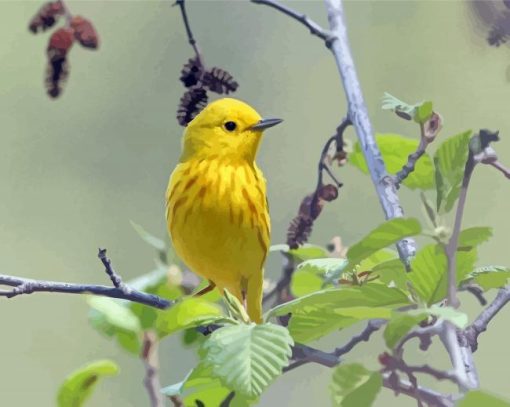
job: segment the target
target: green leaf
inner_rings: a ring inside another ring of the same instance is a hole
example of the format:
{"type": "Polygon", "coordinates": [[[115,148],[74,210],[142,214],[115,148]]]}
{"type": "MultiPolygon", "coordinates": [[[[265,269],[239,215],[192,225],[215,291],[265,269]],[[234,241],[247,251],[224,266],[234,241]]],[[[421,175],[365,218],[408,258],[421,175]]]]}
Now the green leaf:
{"type": "Polygon", "coordinates": [[[467,393],[465,397],[458,402],[457,407],[478,407],[482,406],[491,407],[510,407],[510,401],[505,400],[489,393],[479,390],[474,390],[467,393]]]}
{"type": "Polygon", "coordinates": [[[472,227],[462,230],[459,235],[458,248],[460,250],[468,250],[481,244],[489,240],[492,236],[492,227],[472,227]]]}
{"type": "Polygon", "coordinates": [[[214,331],[202,347],[201,354],[204,365],[210,368],[213,376],[219,378],[225,386],[240,394],[251,398],[258,397],[281,372],[283,367],[287,366],[293,341],[286,328],[268,323],[263,324],[243,324],[227,326],[214,331]]]}
{"type": "Polygon", "coordinates": [[[319,246],[306,244],[296,249],[291,249],[287,252],[292,255],[295,259],[299,261],[303,261],[328,257],[328,253],[327,250],[319,246]]]}
{"type": "Polygon", "coordinates": [[[130,309],[124,306],[116,300],[110,298],[97,296],[90,296],[87,300],[90,307],[103,315],[108,323],[116,328],[122,329],[127,331],[139,333],[141,330],[140,322],[130,309]]]}
{"type": "Polygon", "coordinates": [[[113,361],[107,360],[99,360],[82,367],[69,375],[61,386],[58,393],[57,400],[59,407],[81,407],[84,403],[91,395],[100,378],[111,376],[118,374],[118,367],[113,361]]]}
{"type": "MultiPolygon", "coordinates": [[[[213,376],[211,367],[207,367],[202,363],[197,366],[187,375],[183,381],[163,388],[161,392],[168,397],[178,395],[183,399],[184,407],[197,407],[201,401],[206,406],[220,406],[225,399],[230,394],[231,390],[224,386],[219,379],[213,376]]],[[[250,405],[257,401],[257,399],[252,399],[236,394],[230,405],[232,407],[245,407],[250,405]]]]}
{"type": "Polygon", "coordinates": [[[412,328],[427,317],[427,314],[422,312],[418,313],[400,312],[395,311],[386,325],[383,335],[388,348],[393,349],[400,341],[403,337],[409,333],[412,328]]]}
{"type": "MultiPolygon", "coordinates": [[[[376,134],[376,140],[389,173],[395,175],[407,162],[408,156],[416,151],[418,147],[419,141],[395,134],[376,134]]],[[[419,189],[424,190],[434,188],[435,184],[434,175],[434,168],[430,157],[426,152],[417,162],[415,168],[403,182],[404,185],[411,189],[419,189]]],[[[368,174],[368,169],[360,144],[356,143],[353,151],[349,156],[349,163],[360,169],[363,173],[368,174]]]]}
{"type": "Polygon", "coordinates": [[[465,165],[468,157],[469,147],[469,139],[473,131],[469,130],[450,138],[443,142],[434,155],[435,172],[436,176],[437,204],[437,208],[438,212],[449,212],[453,207],[455,202],[458,198],[464,173],[465,165]]]}
{"type": "Polygon", "coordinates": [[[226,289],[224,289],[224,293],[223,298],[228,310],[230,315],[235,319],[241,321],[245,323],[249,323],[250,319],[245,308],[238,298],[233,295],[226,289]]]}
{"type": "Polygon", "coordinates": [[[298,265],[297,269],[293,274],[291,282],[291,290],[294,296],[299,297],[319,290],[328,284],[339,278],[343,269],[347,263],[346,259],[334,258],[324,258],[304,261],[298,265]]]}
{"type": "Polygon", "coordinates": [[[477,284],[481,286],[484,291],[495,288],[500,288],[506,285],[510,276],[510,268],[503,266],[492,265],[480,267],[474,270],[466,276],[465,281],[474,280],[477,284]]]}
{"type": "MultiPolygon", "coordinates": [[[[435,243],[422,248],[411,262],[411,266],[412,272],[407,275],[418,295],[429,305],[439,302],[446,297],[447,285],[447,259],[443,248],[435,243]]],[[[476,261],[476,250],[456,252],[457,262],[456,277],[458,286],[467,274],[471,272],[476,261]]]]}
{"type": "Polygon", "coordinates": [[[216,304],[207,301],[198,297],[188,297],[181,302],[166,310],[157,313],[156,328],[158,334],[160,338],[167,336],[179,331],[193,327],[215,323],[225,322],[228,318],[222,316],[221,308],[216,304]]]}
{"type": "Polygon", "coordinates": [[[415,112],[418,105],[411,105],[406,103],[385,91],[382,103],[382,110],[391,110],[401,117],[407,120],[411,120],[415,116],[415,112]]]}
{"type": "Polygon", "coordinates": [[[148,232],[140,225],[130,220],[131,225],[141,238],[147,243],[159,251],[166,254],[166,249],[167,251],[166,245],[164,241],[154,236],[148,232]]]}
{"type": "Polygon", "coordinates": [[[468,322],[468,316],[464,313],[457,310],[451,307],[445,306],[442,307],[437,305],[432,305],[427,311],[431,314],[451,322],[459,328],[464,329],[468,322]]]}
{"type": "Polygon", "coordinates": [[[407,295],[400,290],[375,283],[369,283],[362,286],[322,290],[299,298],[276,307],[268,313],[267,318],[284,315],[292,314],[289,324],[289,330],[293,338],[298,342],[305,343],[319,338],[336,330],[344,328],[362,320],[377,318],[390,319],[393,308],[410,304],[407,295]]]}
{"type": "Polygon", "coordinates": [[[416,235],[421,233],[421,227],[417,219],[413,218],[395,218],[385,222],[377,227],[357,243],[350,247],[347,253],[347,258],[349,263],[345,270],[351,270],[364,259],[365,259],[376,252],[393,244],[406,237],[416,235]]]}
{"type": "Polygon", "coordinates": [[[331,390],[334,407],[370,407],[375,400],[382,386],[382,375],[378,372],[370,371],[360,364],[341,364],[334,370],[331,386],[331,390]]]}
{"type": "Polygon", "coordinates": [[[419,123],[423,124],[432,116],[433,112],[433,106],[432,102],[428,101],[426,101],[417,106],[415,113],[414,120],[419,123]]]}
{"type": "Polygon", "coordinates": [[[276,245],[271,245],[269,249],[269,252],[285,252],[285,253],[289,251],[289,246],[286,244],[274,244],[276,245]]]}
{"type": "Polygon", "coordinates": [[[400,259],[393,259],[378,264],[373,267],[373,272],[379,276],[379,280],[385,284],[391,287],[395,287],[405,292],[408,291],[407,282],[408,284],[407,273],[403,264],[400,259]]]}

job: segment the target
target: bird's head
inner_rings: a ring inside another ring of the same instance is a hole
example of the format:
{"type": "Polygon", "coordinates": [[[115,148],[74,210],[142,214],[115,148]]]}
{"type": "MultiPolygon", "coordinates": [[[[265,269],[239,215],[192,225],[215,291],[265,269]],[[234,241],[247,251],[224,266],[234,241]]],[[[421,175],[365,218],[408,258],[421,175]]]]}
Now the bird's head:
{"type": "Polygon", "coordinates": [[[211,103],[202,110],[188,125],[184,132],[182,162],[191,158],[226,157],[234,159],[253,161],[256,155],[263,131],[281,122],[281,119],[263,119],[251,106],[241,101],[230,98],[224,98],[211,103]]]}

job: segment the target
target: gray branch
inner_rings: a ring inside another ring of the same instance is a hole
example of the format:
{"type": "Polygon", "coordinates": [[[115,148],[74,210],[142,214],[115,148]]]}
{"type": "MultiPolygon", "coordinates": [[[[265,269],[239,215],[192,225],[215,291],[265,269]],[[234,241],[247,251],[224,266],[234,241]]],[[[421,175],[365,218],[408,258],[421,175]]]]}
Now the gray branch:
{"type": "Polygon", "coordinates": [[[157,336],[154,332],[146,331],[143,336],[143,340],[142,351],[140,356],[144,364],[145,370],[144,385],[149,396],[151,407],[164,407],[165,405],[162,393],[161,392],[161,386],[159,376],[159,363],[158,348],[159,344],[157,336]]]}
{"type": "Polygon", "coordinates": [[[131,301],[161,309],[165,309],[171,306],[172,302],[154,295],[131,289],[123,283],[121,278],[113,269],[111,265],[111,261],[107,258],[105,249],[100,249],[98,256],[105,266],[105,270],[114,285],[113,287],[101,285],[80,284],[30,279],[0,274],[0,285],[14,287],[10,290],[0,290],[0,297],[12,298],[20,295],[31,294],[37,292],[46,292],[76,294],[90,294],[131,301]]]}
{"type": "MultiPolygon", "coordinates": [[[[361,147],[364,154],[373,183],[387,219],[402,217],[403,213],[393,179],[387,172],[379,149],[375,140],[373,131],[355,68],[349,45],[346,26],[344,19],[344,12],[341,0],[325,0],[330,28],[333,35],[333,40],[327,44],[334,55],[343,84],[348,104],[349,117],[356,130],[361,147]]],[[[403,263],[409,268],[410,259],[416,254],[415,241],[409,238],[401,241],[396,245],[403,263]]]]}
{"type": "Polygon", "coordinates": [[[489,323],[497,314],[510,300],[510,284],[500,290],[492,303],[483,310],[470,326],[466,328],[464,334],[469,346],[474,353],[478,347],[478,338],[480,334],[486,331],[489,323]]]}

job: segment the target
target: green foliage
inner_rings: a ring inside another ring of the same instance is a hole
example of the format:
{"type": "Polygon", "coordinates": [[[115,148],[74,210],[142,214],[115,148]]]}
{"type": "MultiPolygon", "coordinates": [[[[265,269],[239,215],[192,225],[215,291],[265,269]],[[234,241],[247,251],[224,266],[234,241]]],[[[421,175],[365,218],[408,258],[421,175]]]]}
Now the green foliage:
{"type": "Polygon", "coordinates": [[[415,118],[414,116],[415,121],[421,124],[423,124],[432,116],[433,112],[433,106],[432,102],[428,101],[425,101],[418,105],[415,112],[415,118]]]}
{"type": "Polygon", "coordinates": [[[465,165],[468,157],[469,147],[469,140],[473,131],[469,130],[449,138],[440,145],[434,156],[434,162],[436,170],[437,212],[449,212],[453,207],[455,202],[458,198],[464,173],[465,165]]]}
{"type": "Polygon", "coordinates": [[[330,388],[334,407],[367,407],[371,406],[380,390],[382,386],[382,377],[380,373],[376,371],[370,371],[360,364],[341,364],[334,371],[330,388]]]}
{"type": "Polygon", "coordinates": [[[386,325],[383,335],[388,348],[393,349],[400,341],[407,334],[419,323],[425,320],[430,316],[434,316],[451,322],[458,327],[462,329],[467,325],[468,319],[467,315],[451,307],[441,307],[433,304],[430,308],[421,308],[405,311],[394,311],[390,319],[386,325]]]}
{"type": "Polygon", "coordinates": [[[378,276],[379,281],[389,286],[395,287],[405,292],[408,290],[408,275],[401,260],[397,258],[379,263],[373,267],[373,273],[378,276]]]}
{"type": "Polygon", "coordinates": [[[347,262],[345,259],[335,258],[325,258],[321,259],[308,260],[301,263],[293,274],[290,287],[292,292],[295,297],[299,297],[319,290],[333,281],[339,278],[347,262]]]}
{"type": "MultiPolygon", "coordinates": [[[[417,150],[419,142],[416,140],[407,138],[403,136],[395,134],[376,134],[376,140],[380,150],[387,169],[390,174],[395,174],[400,171],[408,159],[408,156],[417,150]]],[[[415,168],[403,182],[404,185],[411,189],[418,189],[425,190],[434,188],[435,183],[434,176],[434,168],[430,157],[426,152],[417,162],[415,168]]],[[[356,142],[353,152],[349,156],[349,163],[360,169],[363,173],[368,174],[368,168],[359,142],[356,142]]]]}
{"type": "Polygon", "coordinates": [[[422,312],[418,313],[400,312],[395,311],[386,325],[383,335],[386,344],[388,348],[393,349],[408,332],[427,317],[427,314],[422,312]]]}
{"type": "Polygon", "coordinates": [[[91,395],[99,380],[104,377],[116,375],[118,372],[118,367],[113,361],[107,360],[99,360],[86,365],[70,374],[61,386],[57,396],[57,403],[59,407],[81,407],[84,403],[91,395]]]}
{"type": "Polygon", "coordinates": [[[91,308],[89,314],[89,321],[95,329],[109,337],[115,337],[120,346],[131,353],[137,354],[140,352],[142,327],[138,318],[129,308],[125,303],[106,297],[91,296],[87,300],[91,308]]]}
{"type": "Polygon", "coordinates": [[[350,263],[346,266],[346,270],[351,270],[362,261],[378,251],[391,245],[406,237],[412,236],[421,233],[421,227],[417,219],[411,218],[394,218],[383,223],[374,229],[361,240],[357,243],[350,247],[347,253],[347,258],[350,263]]]}
{"type": "Polygon", "coordinates": [[[506,400],[500,398],[489,393],[479,390],[474,390],[467,393],[465,397],[458,402],[457,407],[478,407],[482,406],[489,407],[510,407],[510,402],[506,400]]]}
{"type": "MultiPolygon", "coordinates": [[[[425,246],[419,251],[416,256],[411,262],[411,267],[412,271],[408,276],[409,281],[411,282],[415,291],[427,305],[439,302],[446,297],[447,283],[447,259],[442,246],[435,244],[425,246]]],[[[457,261],[457,267],[456,271],[457,283],[459,285],[466,275],[472,271],[476,260],[476,250],[472,249],[468,251],[460,251],[456,253],[457,261]]]]}
{"type": "Polygon", "coordinates": [[[202,357],[202,362],[206,368],[210,368],[213,376],[220,379],[225,386],[233,390],[238,394],[251,398],[257,398],[281,372],[283,367],[287,366],[293,341],[286,328],[269,323],[264,324],[241,324],[226,326],[213,332],[210,337],[202,346],[200,353],[202,357]]]}
{"type": "Polygon", "coordinates": [[[475,282],[485,291],[496,288],[500,288],[506,285],[510,276],[510,268],[503,266],[492,265],[490,266],[485,266],[477,268],[467,275],[464,282],[468,282],[472,280],[475,282]]]}
{"type": "Polygon", "coordinates": [[[230,320],[222,315],[221,309],[218,305],[197,297],[188,297],[181,302],[166,310],[158,312],[155,323],[156,331],[161,339],[162,338],[173,333],[193,327],[215,323],[229,322],[230,320]]]}
{"type": "Polygon", "coordinates": [[[493,236],[492,228],[488,227],[473,227],[462,230],[459,235],[458,250],[468,250],[481,244],[489,240],[493,236]]]}
{"type": "Polygon", "coordinates": [[[319,338],[336,330],[344,328],[362,320],[377,318],[390,318],[393,308],[410,304],[407,295],[398,289],[375,283],[369,283],[361,286],[322,290],[299,298],[274,308],[268,313],[268,317],[292,314],[288,328],[293,338],[298,342],[305,343],[319,338]]]}

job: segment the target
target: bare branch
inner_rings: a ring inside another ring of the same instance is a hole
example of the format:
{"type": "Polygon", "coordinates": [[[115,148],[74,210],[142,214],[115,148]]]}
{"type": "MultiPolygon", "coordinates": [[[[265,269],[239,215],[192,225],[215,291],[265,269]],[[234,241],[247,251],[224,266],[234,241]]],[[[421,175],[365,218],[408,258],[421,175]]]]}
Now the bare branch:
{"type": "Polygon", "coordinates": [[[489,323],[497,314],[510,300],[510,285],[499,290],[497,296],[489,306],[483,310],[470,326],[465,329],[465,336],[472,351],[475,352],[478,347],[478,338],[480,334],[486,331],[489,323]]]}
{"type": "Polygon", "coordinates": [[[196,55],[197,60],[199,64],[203,67],[204,66],[202,56],[197,43],[193,35],[187,14],[185,4],[185,0],[177,0],[174,4],[180,7],[182,17],[185,27],[189,43],[192,47],[196,55]]]}
{"type": "Polygon", "coordinates": [[[164,403],[163,396],[160,390],[161,386],[159,376],[159,364],[158,347],[159,345],[157,335],[151,331],[145,331],[143,337],[142,351],[140,356],[145,366],[145,373],[144,384],[150,399],[151,407],[164,407],[164,403]]]}
{"type": "Polygon", "coordinates": [[[503,164],[496,160],[496,161],[490,163],[490,165],[491,165],[502,173],[505,177],[510,179],[510,169],[509,169],[503,165],[503,164]]]}
{"type": "Polygon", "coordinates": [[[362,342],[368,342],[372,334],[380,329],[387,321],[383,319],[373,319],[375,320],[370,320],[364,330],[359,334],[352,337],[344,346],[336,348],[333,353],[338,357],[339,357],[349,352],[357,345],[362,342]]]}
{"type": "Polygon", "coordinates": [[[79,284],[40,280],[35,280],[0,274],[0,285],[15,287],[11,290],[0,290],[0,297],[12,298],[20,295],[38,292],[51,292],[73,294],[90,294],[126,300],[139,303],[161,309],[165,309],[171,306],[173,302],[154,295],[131,289],[124,284],[120,276],[115,272],[111,266],[111,262],[106,256],[106,250],[100,249],[98,256],[106,267],[106,271],[114,284],[114,287],[101,285],[79,284]]]}
{"type": "Polygon", "coordinates": [[[292,9],[282,4],[277,1],[271,0],[251,0],[252,3],[266,5],[275,9],[296,20],[304,25],[310,30],[311,34],[317,36],[326,42],[330,42],[332,39],[332,35],[328,31],[324,29],[317,23],[312,20],[307,16],[292,9]]]}
{"type": "MultiPolygon", "coordinates": [[[[366,160],[369,171],[380,201],[387,219],[402,217],[403,213],[393,180],[387,172],[379,149],[376,143],[354,64],[349,45],[346,26],[344,19],[344,12],[341,0],[325,0],[330,28],[334,38],[329,44],[336,61],[344,87],[349,107],[349,116],[356,130],[360,144],[366,160]]],[[[416,250],[414,240],[408,238],[401,241],[397,244],[400,257],[404,264],[409,267],[410,258],[415,254],[416,250]]]]}
{"type": "Polygon", "coordinates": [[[431,406],[438,407],[454,407],[454,398],[450,395],[444,395],[433,390],[419,386],[415,387],[409,382],[401,380],[394,384],[389,378],[389,373],[383,376],[383,386],[389,389],[394,390],[397,394],[400,393],[407,395],[413,398],[420,397],[418,398],[431,406]]]}

